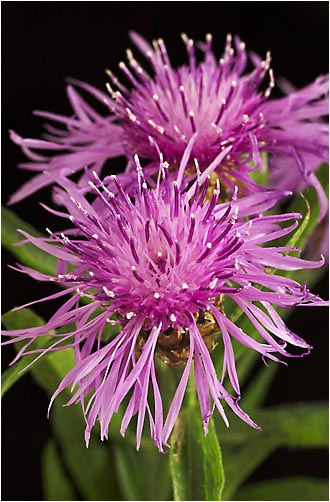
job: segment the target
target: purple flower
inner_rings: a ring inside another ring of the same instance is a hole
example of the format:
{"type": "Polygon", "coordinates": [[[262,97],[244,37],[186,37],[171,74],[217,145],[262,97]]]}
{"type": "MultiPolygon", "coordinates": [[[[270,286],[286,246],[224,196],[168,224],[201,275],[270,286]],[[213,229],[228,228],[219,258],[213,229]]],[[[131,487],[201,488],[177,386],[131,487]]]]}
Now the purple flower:
{"type": "MultiPolygon", "coordinates": [[[[86,419],[86,443],[97,419],[101,423],[101,438],[107,438],[109,423],[125,397],[130,396],[121,427],[123,435],[133,415],[137,415],[137,445],[139,449],[145,414],[149,419],[152,438],[161,452],[166,445],[183,401],[189,375],[193,368],[205,433],[215,407],[228,425],[223,406],[224,402],[243,420],[253,427],[258,428],[239,406],[240,390],[232,344],[232,338],[266,358],[278,361],[276,354],[293,357],[286,349],[288,343],[300,348],[305,355],[311,347],[285,325],[276,309],[307,305],[322,305],[326,303],[293,280],[269,272],[270,268],[284,270],[320,267],[324,261],[308,262],[295,255],[298,250],[288,247],[267,247],[269,242],[285,236],[296,228],[300,214],[269,215],[261,216],[261,212],[271,209],[283,193],[272,191],[253,195],[237,200],[236,190],[232,201],[218,205],[220,191],[219,182],[207,199],[210,176],[217,163],[210,165],[184,193],[181,188],[187,160],[182,160],[176,181],[169,180],[167,163],[161,162],[156,188],[152,190],[147,187],[139,161],[136,156],[138,183],[134,199],[129,198],[113,175],[111,184],[105,186],[96,173],[89,185],[104,209],[99,213],[77,189],[66,196],[67,213],[58,213],[72,221],[77,232],[70,236],[51,234],[51,238],[37,238],[21,232],[30,242],[59,259],[57,277],[50,279],[68,288],[43,300],[48,300],[68,295],[68,299],[43,327],[6,332],[12,339],[5,343],[22,340],[27,342],[17,357],[29,353],[31,340],[74,322],[76,328],[65,334],[53,334],[54,342],[49,348],[40,350],[40,355],[73,346],[76,364],[60,384],[52,400],[70,384],[74,393],[68,404],[80,402],[86,419]],[[170,366],[184,365],[182,375],[168,411],[164,413],[161,393],[155,367],[155,355],[170,366]],[[238,327],[227,315],[228,301],[234,303],[251,322],[263,341],[257,341],[238,327]],[[218,379],[210,354],[218,340],[223,350],[223,375],[218,379]],[[107,342],[101,337],[108,323],[120,326],[119,334],[107,342]],[[228,374],[232,391],[224,389],[224,376],[228,374]],[[80,297],[87,297],[91,302],[80,305],[80,297]]],[[[21,271],[41,280],[50,280],[48,277],[20,266],[21,271]]]]}
{"type": "MultiPolygon", "coordinates": [[[[128,170],[134,169],[133,154],[137,153],[149,160],[157,173],[158,147],[172,165],[177,166],[190,140],[197,133],[190,158],[197,157],[203,169],[229,145],[233,146],[230,153],[216,170],[223,188],[231,193],[235,185],[240,185],[240,195],[262,189],[251,180],[251,171],[264,168],[263,152],[269,154],[270,186],[299,191],[306,185],[314,185],[319,192],[322,209],[320,218],[327,212],[327,204],[314,173],[321,161],[328,161],[328,127],[321,117],[328,114],[328,79],[324,75],[305,88],[295,91],[284,86],[290,95],[280,99],[269,99],[274,82],[270,53],[263,60],[254,53],[249,56],[254,69],[246,71],[248,60],[244,43],[235,37],[235,50],[232,46],[232,36],[228,35],[223,55],[218,62],[211,49],[212,37],[208,34],[205,41],[196,44],[203,54],[203,61],[198,64],[194,41],[183,36],[188,55],[188,64],[177,69],[172,67],[163,39],[155,40],[152,47],[139,35],[131,33],[133,41],[151,65],[153,72],[152,77],[135,59],[131,51],[127,51],[128,65],[121,61],[119,65],[129,83],[127,88],[109,71],[112,88],[108,83],[108,97],[85,83],[75,82],[78,87],[107,104],[108,111],[104,119],[69,85],[68,94],[75,115],[69,118],[45,113],[45,117],[63,124],[67,130],[50,130],[45,141],[23,139],[12,133],[13,140],[22,146],[32,161],[22,166],[29,169],[43,172],[12,197],[11,202],[17,201],[45,184],[54,182],[59,171],[66,176],[87,166],[98,172],[104,161],[108,158],[125,153],[129,159],[128,170]],[[55,151],[58,155],[38,158],[33,149],[55,151]]],[[[191,161],[188,172],[193,169],[191,161]]]]}

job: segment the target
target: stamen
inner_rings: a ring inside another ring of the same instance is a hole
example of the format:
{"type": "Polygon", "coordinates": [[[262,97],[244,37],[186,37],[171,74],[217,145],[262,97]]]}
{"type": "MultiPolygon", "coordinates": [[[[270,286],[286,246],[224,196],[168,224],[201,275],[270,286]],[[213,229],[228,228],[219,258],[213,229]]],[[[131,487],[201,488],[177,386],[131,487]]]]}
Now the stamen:
{"type": "Polygon", "coordinates": [[[208,189],[210,180],[210,176],[208,175],[203,185],[203,187],[201,195],[198,202],[199,205],[202,206],[208,189]]]}
{"type": "Polygon", "coordinates": [[[163,225],[159,224],[158,225],[158,226],[164,235],[169,245],[171,246],[173,245],[173,241],[169,233],[165,227],[163,225]]]}
{"type": "Polygon", "coordinates": [[[178,216],[179,206],[179,191],[176,180],[173,182],[174,196],[174,206],[173,217],[177,217],[178,216]]]}
{"type": "Polygon", "coordinates": [[[185,94],[185,90],[183,85],[180,85],[179,87],[179,91],[181,96],[182,104],[184,113],[187,118],[188,115],[188,108],[185,94]]]}
{"type": "Polygon", "coordinates": [[[133,122],[136,122],[137,121],[137,117],[132,112],[129,108],[125,108],[126,111],[129,119],[130,120],[133,122]]]}
{"type": "Polygon", "coordinates": [[[124,226],[123,225],[120,220],[121,219],[120,214],[117,214],[116,218],[117,224],[122,235],[129,245],[130,240],[128,236],[124,226]]]}
{"type": "Polygon", "coordinates": [[[169,122],[169,120],[167,116],[161,106],[159,102],[159,98],[157,94],[153,94],[152,98],[155,103],[156,106],[163,119],[167,122],[169,122]]]}
{"type": "Polygon", "coordinates": [[[148,219],[145,224],[145,235],[146,243],[150,242],[149,241],[150,235],[150,220],[148,219]]]}
{"type": "Polygon", "coordinates": [[[271,93],[271,92],[275,85],[275,83],[273,71],[271,68],[269,71],[270,82],[269,85],[264,94],[266,98],[267,97],[268,98],[271,93]]]}
{"type": "Polygon", "coordinates": [[[213,192],[213,194],[210,202],[209,203],[206,213],[202,221],[204,223],[207,221],[211,214],[213,210],[216,205],[219,195],[219,190],[215,189],[213,192]]]}
{"type": "Polygon", "coordinates": [[[203,83],[203,79],[204,75],[203,66],[200,66],[199,69],[199,74],[200,78],[199,82],[198,99],[198,111],[200,111],[200,109],[202,102],[203,90],[204,86],[203,83]]]}
{"type": "Polygon", "coordinates": [[[139,84],[126,65],[122,60],[118,65],[128,79],[132,84],[135,87],[139,87],[139,84]]]}
{"type": "Polygon", "coordinates": [[[175,242],[176,254],[175,263],[177,266],[180,262],[181,256],[181,252],[180,247],[177,241],[175,242]]]}
{"type": "Polygon", "coordinates": [[[142,277],[137,273],[136,268],[135,266],[132,266],[131,269],[132,272],[134,277],[141,283],[145,282],[144,281],[142,277]]]}
{"type": "Polygon", "coordinates": [[[226,99],[222,99],[222,100],[218,114],[216,120],[215,119],[214,123],[216,126],[220,121],[224,110],[226,105],[226,99]]]}
{"type": "Polygon", "coordinates": [[[191,243],[194,232],[196,222],[195,220],[195,216],[196,215],[192,214],[190,216],[190,227],[187,242],[188,244],[191,243]]]}
{"type": "Polygon", "coordinates": [[[189,117],[192,130],[193,133],[197,132],[196,131],[196,126],[195,122],[194,115],[193,111],[189,111],[189,117]]]}
{"type": "Polygon", "coordinates": [[[209,241],[206,245],[206,249],[199,257],[196,261],[198,263],[200,262],[209,254],[212,247],[212,243],[210,242],[209,241]]]}
{"type": "Polygon", "coordinates": [[[133,257],[137,264],[141,263],[140,262],[135,246],[133,239],[132,237],[130,240],[130,246],[132,253],[133,257]]]}
{"type": "Polygon", "coordinates": [[[102,286],[104,287],[102,288],[106,295],[111,298],[114,298],[115,296],[114,292],[109,290],[106,286],[102,286]]]}
{"type": "Polygon", "coordinates": [[[155,129],[161,134],[164,134],[164,128],[156,124],[153,120],[150,119],[147,121],[149,125],[150,125],[155,129]]]}
{"type": "MultiPolygon", "coordinates": [[[[124,93],[128,92],[127,91],[127,89],[123,86],[119,80],[113,73],[110,69],[106,69],[106,73],[109,77],[114,85],[124,93]]],[[[112,94],[114,92],[109,85],[109,86],[111,90],[110,94],[112,94]]]]}

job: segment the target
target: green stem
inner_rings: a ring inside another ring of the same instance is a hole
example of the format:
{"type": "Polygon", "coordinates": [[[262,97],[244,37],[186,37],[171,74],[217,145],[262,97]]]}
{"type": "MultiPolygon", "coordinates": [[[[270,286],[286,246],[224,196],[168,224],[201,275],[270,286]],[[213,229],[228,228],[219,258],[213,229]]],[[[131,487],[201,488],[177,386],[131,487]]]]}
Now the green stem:
{"type": "Polygon", "coordinates": [[[196,394],[196,389],[195,382],[194,373],[193,369],[191,369],[188,382],[187,391],[187,408],[191,410],[195,408],[197,403],[196,394]]]}

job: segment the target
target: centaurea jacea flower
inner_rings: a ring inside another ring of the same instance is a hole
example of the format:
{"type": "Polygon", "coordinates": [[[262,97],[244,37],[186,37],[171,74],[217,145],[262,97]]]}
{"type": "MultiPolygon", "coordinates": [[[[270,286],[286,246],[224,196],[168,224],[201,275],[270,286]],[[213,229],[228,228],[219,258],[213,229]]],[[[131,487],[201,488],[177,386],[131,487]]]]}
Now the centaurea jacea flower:
{"type": "MultiPolygon", "coordinates": [[[[261,189],[251,178],[252,170],[265,168],[263,154],[269,154],[270,185],[286,190],[300,191],[307,185],[315,186],[320,196],[321,210],[320,219],[328,210],[322,189],[314,174],[322,161],[328,161],[328,127],[321,117],[328,115],[328,77],[323,75],[301,90],[290,91],[288,96],[278,99],[269,98],[275,83],[269,52],[263,60],[255,54],[247,55],[245,44],[239,38],[228,35],[223,55],[217,60],[212,50],[212,36],[207,34],[205,42],[196,43],[183,34],[183,39],[188,55],[188,63],[178,68],[173,67],[163,39],[155,40],[152,45],[134,32],[131,37],[152,68],[151,74],[136,60],[131,50],[127,51],[128,63],[120,62],[119,66],[128,84],[124,84],[109,70],[108,96],[87,84],[75,82],[80,89],[89,93],[108,107],[108,116],[102,119],[70,85],[68,90],[75,117],[67,118],[49,114],[43,116],[63,124],[68,130],[55,130],[46,136],[47,141],[25,140],[13,134],[13,140],[23,147],[32,161],[22,166],[43,173],[28,185],[30,192],[39,188],[37,181],[44,184],[54,182],[56,170],[67,176],[87,166],[100,168],[108,157],[125,154],[128,159],[128,173],[134,166],[132,160],[134,152],[146,158],[157,173],[158,154],[155,142],[175,171],[192,136],[197,133],[187,172],[193,171],[192,158],[197,157],[203,169],[230,144],[233,148],[218,167],[216,173],[220,180],[223,193],[231,194],[236,185],[240,186],[240,195],[252,193],[261,189]],[[34,157],[33,149],[61,153],[50,157],[34,157]],[[202,50],[202,61],[198,62],[195,45],[202,50]],[[250,62],[253,66],[251,71],[246,71],[250,62]]],[[[28,194],[26,190],[16,194],[12,200],[16,201],[28,194]]]]}
{"type": "MultiPolygon", "coordinates": [[[[310,346],[286,327],[276,309],[304,305],[326,305],[323,301],[293,280],[268,273],[269,267],[285,270],[319,267],[324,261],[309,262],[288,254],[294,249],[286,247],[266,247],[269,241],[288,235],[297,225],[300,214],[257,216],[271,208],[283,194],[271,190],[267,195],[259,193],[240,200],[235,195],[227,204],[218,204],[221,189],[218,182],[209,201],[205,198],[213,165],[202,173],[186,192],[181,191],[184,162],[174,183],[169,179],[167,163],[161,163],[157,186],[152,191],[146,184],[137,156],[138,187],[134,200],[128,197],[114,175],[111,183],[106,187],[95,172],[90,187],[104,209],[99,213],[78,190],[66,198],[67,214],[79,233],[70,237],[50,233],[57,242],[55,246],[46,239],[39,239],[22,232],[28,240],[59,259],[58,275],[53,280],[69,288],[46,299],[57,298],[66,294],[70,297],[43,327],[7,332],[12,338],[8,343],[18,340],[28,340],[18,357],[29,352],[30,340],[40,336],[48,336],[51,331],[75,322],[75,329],[63,335],[55,334],[52,346],[39,352],[74,347],[76,364],[60,384],[52,400],[70,384],[74,393],[68,404],[82,403],[86,424],[86,443],[96,421],[100,421],[102,438],[107,438],[110,421],[127,395],[131,396],[120,427],[123,435],[133,416],[137,414],[137,446],[139,448],[146,412],[149,418],[152,437],[160,451],[166,446],[183,401],[189,375],[193,368],[205,433],[215,407],[228,425],[223,406],[224,402],[244,421],[257,428],[253,421],[239,407],[240,390],[231,338],[267,358],[278,361],[276,354],[292,357],[285,347],[289,343],[300,348],[304,354],[309,352],[310,346]],[[162,393],[158,383],[155,364],[156,355],[169,366],[184,365],[182,375],[164,420],[162,393]],[[263,341],[258,341],[243,331],[225,314],[224,301],[226,297],[235,303],[250,320],[263,341]],[[217,376],[210,353],[214,347],[216,332],[223,351],[223,370],[221,378],[217,376]],[[120,333],[109,341],[103,341],[102,335],[108,322],[120,325],[120,333]],[[235,396],[224,388],[224,377],[227,373],[235,396]],[[80,306],[80,296],[87,296],[92,302],[80,306]],[[292,222],[288,227],[282,228],[281,223],[292,222]]],[[[35,273],[21,266],[21,270],[36,277],[35,273]]],[[[50,280],[47,276],[37,274],[38,279],[50,280]]]]}

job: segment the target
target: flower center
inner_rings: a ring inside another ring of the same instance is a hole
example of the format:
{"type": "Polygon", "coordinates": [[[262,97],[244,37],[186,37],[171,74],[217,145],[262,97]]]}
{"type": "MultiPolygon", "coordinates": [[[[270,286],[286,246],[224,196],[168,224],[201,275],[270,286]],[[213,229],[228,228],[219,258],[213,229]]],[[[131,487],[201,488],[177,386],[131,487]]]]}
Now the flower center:
{"type": "MultiPolygon", "coordinates": [[[[188,359],[190,350],[190,336],[188,328],[180,331],[174,329],[171,327],[159,335],[156,347],[156,352],[162,361],[170,367],[175,367],[186,363],[188,359]]],[[[213,351],[217,345],[216,340],[219,333],[219,327],[213,315],[209,311],[204,312],[194,313],[194,318],[200,333],[209,352],[213,351]]],[[[137,360],[140,356],[144,346],[149,335],[150,331],[143,330],[136,341],[135,354],[137,360]]]]}

